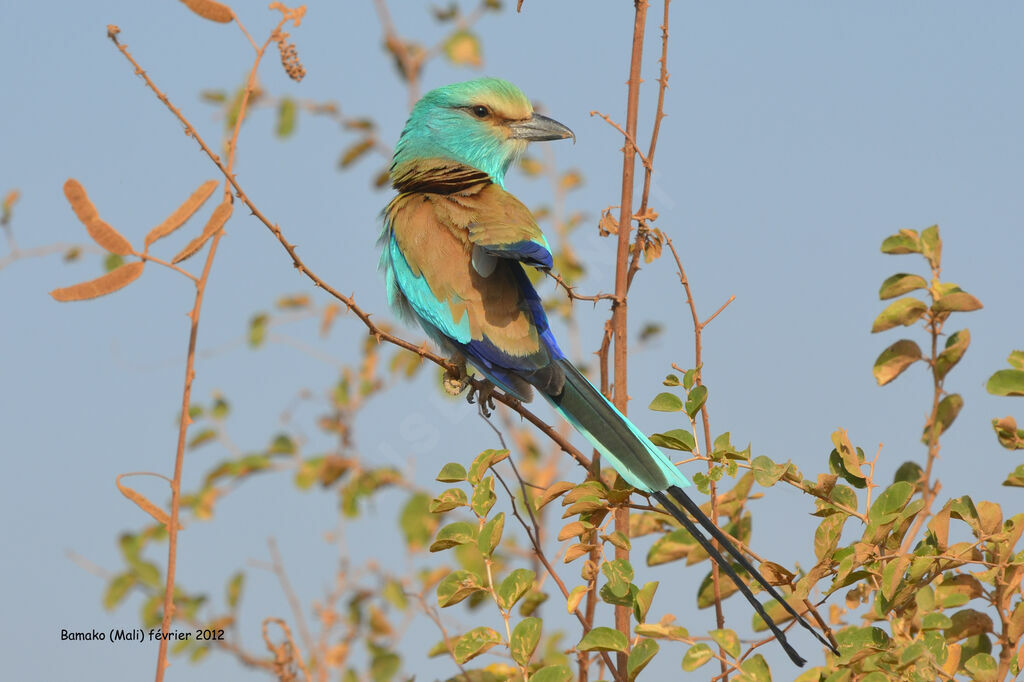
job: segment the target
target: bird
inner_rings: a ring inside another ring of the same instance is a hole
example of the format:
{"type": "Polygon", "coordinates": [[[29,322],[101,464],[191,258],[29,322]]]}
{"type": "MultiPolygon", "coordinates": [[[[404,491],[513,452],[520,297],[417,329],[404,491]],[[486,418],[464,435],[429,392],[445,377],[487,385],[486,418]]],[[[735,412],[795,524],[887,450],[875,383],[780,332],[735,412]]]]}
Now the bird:
{"type": "Polygon", "coordinates": [[[523,92],[510,82],[495,78],[480,78],[433,89],[415,103],[394,150],[389,180],[397,194],[384,209],[380,259],[389,305],[401,319],[419,326],[445,353],[474,367],[493,385],[521,402],[529,402],[536,391],[582,434],[628,484],[658,501],[697,541],[754,607],[796,666],[805,663],[732,565],[700,528],[712,538],[797,621],[836,654],[835,647],[802,618],[683,490],[692,484],[663,452],[594,387],[561,351],[524,265],[545,271],[553,268],[551,248],[529,209],[505,188],[505,174],[530,143],[575,138],[569,127],[536,112],[523,92]]]}

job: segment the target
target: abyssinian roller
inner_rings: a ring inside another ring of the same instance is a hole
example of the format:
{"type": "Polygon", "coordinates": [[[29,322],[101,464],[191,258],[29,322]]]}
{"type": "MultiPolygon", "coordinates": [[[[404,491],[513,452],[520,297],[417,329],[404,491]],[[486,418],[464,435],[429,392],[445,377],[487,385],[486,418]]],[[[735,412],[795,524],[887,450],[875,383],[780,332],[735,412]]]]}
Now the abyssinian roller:
{"type": "Polygon", "coordinates": [[[495,385],[524,403],[530,401],[535,390],[584,436],[629,485],[654,497],[701,545],[753,606],[797,666],[805,663],[729,562],[701,531],[699,525],[794,618],[832,650],[830,643],[790,606],[682,489],[691,485],[670,459],[626,418],[570,363],[554,338],[540,300],[522,266],[548,270],[553,264],[549,245],[528,208],[504,188],[505,173],[530,143],[575,137],[567,126],[534,112],[530,102],[517,87],[501,79],[483,78],[434,89],[416,103],[395,149],[390,175],[397,196],[386,207],[383,218],[381,266],[385,276],[389,303],[405,320],[415,320],[443,351],[465,359],[495,385]]]}

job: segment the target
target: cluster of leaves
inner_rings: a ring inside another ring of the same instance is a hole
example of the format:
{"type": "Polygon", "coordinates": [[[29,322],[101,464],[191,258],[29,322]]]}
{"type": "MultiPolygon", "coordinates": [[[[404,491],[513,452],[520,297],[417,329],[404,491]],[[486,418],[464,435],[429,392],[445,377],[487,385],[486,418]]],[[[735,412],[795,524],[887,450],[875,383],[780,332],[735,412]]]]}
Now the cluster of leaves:
{"type": "Polygon", "coordinates": [[[482,626],[441,642],[432,650],[434,654],[447,653],[463,670],[468,679],[530,679],[542,682],[561,682],[573,676],[564,664],[565,656],[558,651],[559,633],[549,635],[542,653],[536,652],[542,639],[542,619],[534,615],[540,605],[549,598],[540,588],[535,570],[517,567],[499,579],[509,559],[499,550],[505,531],[505,512],[492,513],[496,502],[494,466],[509,457],[509,450],[485,450],[477,456],[467,468],[457,463],[446,464],[437,476],[438,481],[465,485],[469,493],[461,487],[453,487],[443,491],[429,503],[430,513],[441,515],[465,508],[472,516],[472,520],[452,521],[440,528],[429,548],[431,552],[452,551],[459,568],[448,573],[436,586],[437,605],[447,608],[468,599],[469,608],[477,608],[486,601],[494,602],[504,627],[504,635],[494,628],[482,626]],[[498,645],[506,649],[515,666],[496,664],[474,671],[466,671],[465,664],[498,645]],[[518,622],[512,627],[513,610],[518,605],[518,622]]]}

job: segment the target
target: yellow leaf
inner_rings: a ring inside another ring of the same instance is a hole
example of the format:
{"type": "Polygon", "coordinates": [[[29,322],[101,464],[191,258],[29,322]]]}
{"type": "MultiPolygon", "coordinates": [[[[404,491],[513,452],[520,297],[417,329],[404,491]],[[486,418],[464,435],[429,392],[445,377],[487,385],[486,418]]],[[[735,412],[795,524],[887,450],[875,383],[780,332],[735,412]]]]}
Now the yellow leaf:
{"type": "Polygon", "coordinates": [[[332,325],[333,321],[340,311],[340,306],[335,303],[329,303],[324,309],[320,329],[320,335],[324,337],[328,334],[332,325]]]}
{"type": "Polygon", "coordinates": [[[468,31],[462,30],[452,34],[445,43],[444,50],[447,57],[454,65],[481,67],[483,64],[479,39],[473,34],[468,31]]]}

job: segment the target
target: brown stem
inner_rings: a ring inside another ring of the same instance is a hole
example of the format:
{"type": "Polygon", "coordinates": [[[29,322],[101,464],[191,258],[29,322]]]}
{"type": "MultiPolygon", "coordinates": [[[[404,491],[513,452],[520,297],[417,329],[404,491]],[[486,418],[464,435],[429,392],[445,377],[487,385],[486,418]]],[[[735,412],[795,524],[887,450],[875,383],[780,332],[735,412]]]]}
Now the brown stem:
{"type": "MultiPolygon", "coordinates": [[[[931,410],[927,423],[929,430],[928,453],[926,466],[922,479],[924,488],[923,492],[924,508],[916,517],[911,527],[900,546],[901,552],[906,553],[912,545],[916,536],[931,513],[931,509],[939,490],[938,482],[932,483],[933,468],[940,451],[939,433],[936,428],[939,406],[944,390],[944,377],[940,377],[937,360],[939,354],[938,343],[945,320],[940,314],[929,311],[927,327],[931,337],[931,350],[929,362],[933,380],[933,401],[931,410]]],[[[940,267],[936,265],[932,267],[933,281],[938,281],[940,267]]],[[[932,294],[933,302],[936,297],[932,294]]]]}
{"type": "MultiPolygon", "coordinates": [[[[612,305],[611,325],[614,342],[613,369],[614,403],[623,415],[627,414],[628,393],[627,310],[628,273],[635,163],[636,157],[640,152],[635,143],[637,127],[639,97],[646,19],[648,0],[635,0],[635,9],[627,99],[627,111],[624,135],[628,139],[623,149],[623,161],[619,225],[616,258],[615,299],[612,305]]],[[[631,611],[629,607],[617,605],[615,609],[615,626],[630,641],[631,621],[631,611]]],[[[615,530],[629,536],[629,508],[620,507],[615,510],[615,530]]],[[[617,661],[620,670],[625,670],[627,666],[628,652],[618,652],[617,661]]],[[[615,558],[629,560],[629,551],[616,546],[615,558]]]]}

